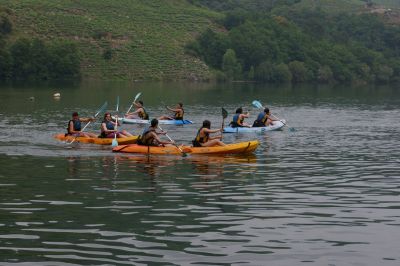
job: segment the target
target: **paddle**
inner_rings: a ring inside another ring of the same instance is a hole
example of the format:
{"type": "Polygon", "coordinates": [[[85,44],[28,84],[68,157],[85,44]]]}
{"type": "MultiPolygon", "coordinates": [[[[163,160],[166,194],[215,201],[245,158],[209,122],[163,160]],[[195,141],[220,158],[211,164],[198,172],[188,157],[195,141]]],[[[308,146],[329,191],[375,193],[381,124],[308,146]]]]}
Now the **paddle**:
{"type": "MultiPolygon", "coordinates": [[[[252,103],[253,106],[257,108],[264,109],[263,105],[261,104],[262,103],[256,100],[255,99],[252,103]]],[[[287,123],[280,119],[275,116],[276,115],[271,114],[274,118],[279,120],[280,121],[285,125],[290,126],[287,123]]],[[[295,131],[295,129],[293,127],[289,127],[289,131],[295,131]]]]}
{"type": "Polygon", "coordinates": [[[222,113],[223,120],[222,121],[222,125],[221,136],[221,140],[222,142],[223,132],[224,126],[224,122],[228,115],[228,114],[227,110],[222,107],[221,109],[222,113]]]}
{"type": "Polygon", "coordinates": [[[117,138],[118,133],[117,132],[118,122],[118,118],[119,102],[119,96],[117,96],[116,112],[115,119],[116,117],[116,122],[114,138],[112,142],[111,146],[114,147],[118,146],[118,142],[116,138],[117,138]]]}
{"type": "Polygon", "coordinates": [[[141,92],[137,93],[131,105],[128,110],[125,114],[128,114],[131,109],[133,106],[133,105],[140,96],[141,94],[141,92]]]}
{"type": "MultiPolygon", "coordinates": [[[[172,144],[175,146],[179,149],[182,154],[182,157],[186,157],[188,155],[176,144],[172,144]]],[[[165,134],[170,141],[175,143],[170,137],[168,134],[165,134]]],[[[158,127],[162,132],[163,130],[159,125],[158,127]]]]}
{"type": "MultiPolygon", "coordinates": [[[[107,102],[107,101],[99,108],[94,116],[95,119],[99,114],[99,113],[103,112],[106,108],[108,103],[107,102]]],[[[81,131],[82,132],[84,131],[91,122],[90,120],[84,127],[81,131]]],[[[76,140],[77,136],[69,143],[67,144],[72,144],[76,140]]]]}

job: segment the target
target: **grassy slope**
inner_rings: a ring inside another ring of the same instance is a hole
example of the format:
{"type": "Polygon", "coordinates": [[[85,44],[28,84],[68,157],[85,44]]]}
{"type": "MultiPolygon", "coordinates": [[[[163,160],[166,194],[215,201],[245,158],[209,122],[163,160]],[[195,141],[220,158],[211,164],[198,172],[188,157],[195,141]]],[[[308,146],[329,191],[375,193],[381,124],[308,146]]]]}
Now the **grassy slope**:
{"type": "Polygon", "coordinates": [[[10,10],[14,26],[13,38],[24,36],[36,36],[43,39],[63,38],[72,40],[78,44],[82,52],[82,72],[84,77],[89,78],[146,79],[158,79],[167,78],[172,79],[187,78],[194,73],[201,78],[209,75],[208,67],[199,60],[184,54],[184,45],[207,27],[213,26],[213,22],[219,15],[210,11],[192,6],[183,0],[83,0],[1,0],[0,6],[10,10]],[[112,46],[113,54],[112,59],[108,61],[102,58],[103,51],[108,46],[112,46]]]}
{"type": "Polygon", "coordinates": [[[387,8],[400,8],[400,1],[398,0],[373,0],[372,2],[377,4],[380,5],[381,5],[387,8]]]}
{"type": "Polygon", "coordinates": [[[293,5],[292,8],[297,9],[320,9],[324,11],[333,13],[340,12],[356,12],[362,8],[364,5],[366,3],[359,0],[303,0],[297,4],[293,5]]]}

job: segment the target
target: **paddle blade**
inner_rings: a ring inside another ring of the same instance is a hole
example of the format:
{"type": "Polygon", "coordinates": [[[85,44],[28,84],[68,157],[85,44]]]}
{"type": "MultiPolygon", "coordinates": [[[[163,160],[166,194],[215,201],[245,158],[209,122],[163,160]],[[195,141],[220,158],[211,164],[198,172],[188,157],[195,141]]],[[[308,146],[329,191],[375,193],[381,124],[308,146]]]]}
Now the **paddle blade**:
{"type": "Polygon", "coordinates": [[[116,112],[120,111],[119,110],[119,103],[120,99],[118,95],[117,97],[117,101],[116,108],[116,112]]]}
{"type": "Polygon", "coordinates": [[[141,93],[140,91],[139,94],[138,92],[134,99],[134,102],[136,102],[136,100],[140,97],[141,93]]]}
{"type": "Polygon", "coordinates": [[[255,99],[252,103],[253,106],[257,108],[263,108],[262,104],[258,101],[256,100],[255,99]]]}
{"type": "Polygon", "coordinates": [[[94,117],[97,117],[99,113],[103,112],[106,108],[108,104],[107,100],[98,110],[94,117]]]}
{"type": "Polygon", "coordinates": [[[112,145],[110,146],[114,147],[118,146],[118,142],[116,138],[115,137],[112,141],[112,145]]]}
{"type": "Polygon", "coordinates": [[[222,113],[223,120],[224,119],[228,117],[228,113],[227,110],[222,107],[221,109],[222,113]]]}

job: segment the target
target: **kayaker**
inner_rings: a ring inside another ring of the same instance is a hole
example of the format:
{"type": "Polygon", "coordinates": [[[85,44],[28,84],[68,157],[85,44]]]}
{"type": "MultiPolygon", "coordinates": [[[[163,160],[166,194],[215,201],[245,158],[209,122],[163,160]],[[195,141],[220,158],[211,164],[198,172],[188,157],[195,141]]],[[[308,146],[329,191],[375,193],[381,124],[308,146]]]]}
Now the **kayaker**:
{"type": "Polygon", "coordinates": [[[135,102],[132,103],[135,105],[136,109],[134,112],[128,113],[125,116],[125,118],[133,119],[135,118],[139,118],[143,120],[149,120],[149,116],[144,107],[143,101],[139,100],[137,103],[135,102]]]}
{"type": "Polygon", "coordinates": [[[212,133],[222,132],[222,128],[211,130],[211,122],[208,120],[204,120],[203,123],[202,127],[199,129],[195,139],[192,142],[194,147],[204,147],[221,146],[225,146],[225,144],[219,139],[221,139],[221,135],[212,137],[208,136],[212,133]]]}
{"type": "Polygon", "coordinates": [[[242,107],[240,107],[236,109],[235,114],[231,123],[230,122],[230,126],[234,128],[237,127],[251,127],[250,125],[244,122],[244,119],[249,117],[250,113],[248,112],[245,114],[243,114],[243,110],[242,107]]]}
{"type": "Polygon", "coordinates": [[[72,119],[68,121],[67,133],[64,135],[68,136],[66,135],[77,137],[86,137],[93,138],[97,137],[95,134],[86,132],[81,132],[82,129],[81,122],[90,122],[95,120],[95,118],[80,118],[78,113],[77,112],[73,112],[72,115],[72,119]]]}
{"type": "Polygon", "coordinates": [[[151,125],[146,129],[143,132],[139,138],[137,142],[138,145],[153,146],[162,146],[171,144],[175,144],[174,143],[173,141],[164,141],[159,138],[158,135],[164,135],[167,133],[163,131],[157,133],[158,125],[158,120],[156,119],[152,119],[151,121],[151,125]]]}
{"type": "Polygon", "coordinates": [[[132,137],[133,135],[126,131],[127,130],[119,131],[115,130],[115,127],[117,124],[120,125],[120,122],[115,122],[112,120],[111,114],[107,112],[104,116],[104,119],[101,125],[101,133],[100,137],[105,138],[114,138],[115,136],[115,134],[117,134],[117,138],[121,138],[132,137]]]}
{"type": "Polygon", "coordinates": [[[253,126],[254,127],[263,127],[271,125],[273,125],[273,121],[278,121],[278,120],[273,118],[271,115],[269,108],[265,108],[263,112],[259,113],[256,120],[254,121],[253,126]]]}
{"type": "Polygon", "coordinates": [[[171,108],[167,106],[166,107],[167,110],[174,112],[174,115],[172,116],[162,116],[157,119],[160,120],[183,120],[184,112],[183,105],[182,103],[178,103],[175,107],[176,108],[171,108]]]}

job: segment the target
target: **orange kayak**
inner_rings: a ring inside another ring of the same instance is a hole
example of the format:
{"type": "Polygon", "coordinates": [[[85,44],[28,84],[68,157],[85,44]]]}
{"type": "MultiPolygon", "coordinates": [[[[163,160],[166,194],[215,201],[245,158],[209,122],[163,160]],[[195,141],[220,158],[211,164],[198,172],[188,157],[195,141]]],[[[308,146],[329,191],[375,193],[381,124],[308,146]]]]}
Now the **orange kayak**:
{"type": "MultiPolygon", "coordinates": [[[[258,146],[259,142],[255,140],[254,141],[250,141],[231,144],[227,144],[226,146],[202,147],[183,146],[179,146],[184,153],[193,154],[239,154],[250,153],[254,151],[258,146]]],[[[161,146],[157,147],[153,146],[146,146],[134,144],[129,145],[120,145],[114,148],[113,147],[113,152],[133,153],[140,154],[154,154],[175,155],[179,155],[183,153],[175,146],[167,146],[163,147],[161,146]]]]}
{"type": "MultiPolygon", "coordinates": [[[[113,138],[95,138],[83,137],[65,136],[65,134],[57,134],[53,137],[61,141],[66,141],[70,142],[74,140],[75,138],[75,142],[86,143],[96,144],[103,145],[111,145],[113,140],[113,138]]],[[[133,137],[121,138],[117,138],[118,144],[135,144],[139,136],[131,136],[133,137]]]]}

